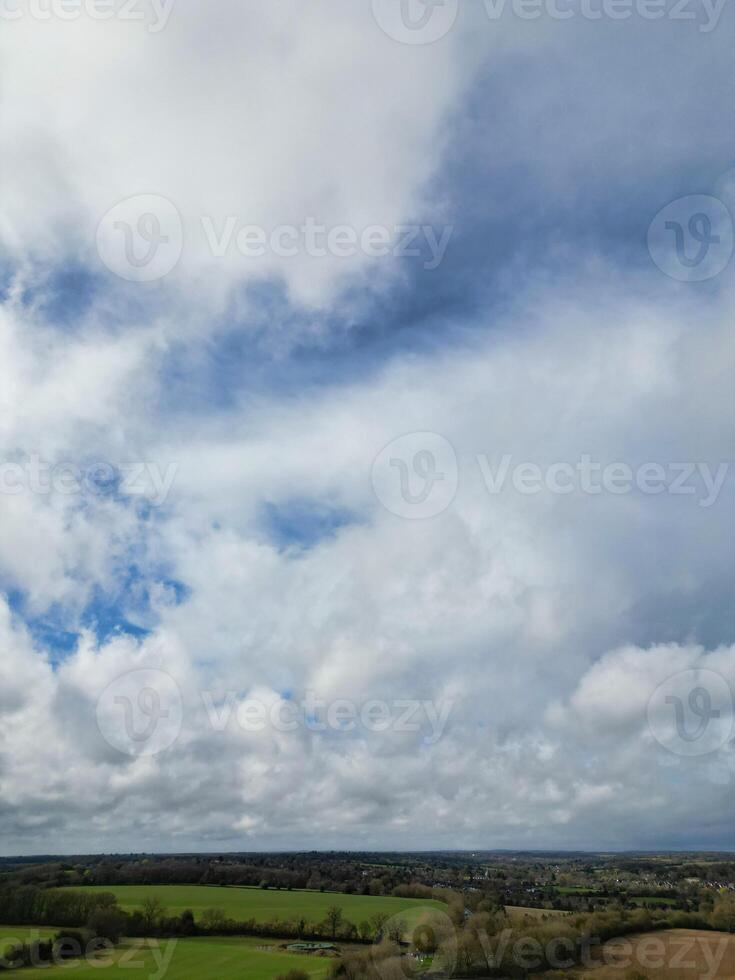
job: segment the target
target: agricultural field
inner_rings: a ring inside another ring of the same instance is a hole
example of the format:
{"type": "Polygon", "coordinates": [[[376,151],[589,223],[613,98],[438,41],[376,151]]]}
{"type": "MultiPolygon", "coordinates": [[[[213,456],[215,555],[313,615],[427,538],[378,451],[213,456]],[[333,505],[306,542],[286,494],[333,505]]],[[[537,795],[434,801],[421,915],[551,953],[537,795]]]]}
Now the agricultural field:
{"type": "Polygon", "coordinates": [[[315,923],[323,921],[329,908],[336,905],[342,909],[344,918],[356,925],[381,912],[391,917],[399,913],[409,926],[418,921],[427,906],[442,910],[446,908],[440,901],[364,896],[301,890],[292,891],[246,887],[225,887],[194,885],[181,885],[129,886],[91,886],[83,891],[112,892],[125,912],[140,909],[146,899],[155,898],[160,900],[169,914],[178,915],[190,908],[197,920],[206,909],[219,908],[230,918],[241,921],[252,918],[260,922],[303,920],[315,923]]]}
{"type": "Polygon", "coordinates": [[[576,980],[618,980],[635,974],[648,980],[730,980],[735,974],[735,935],[692,929],[675,929],[615,939],[607,943],[602,954],[598,954],[599,967],[579,966],[565,972],[576,980]]]}
{"type": "Polygon", "coordinates": [[[58,931],[57,929],[41,927],[8,926],[0,925],[0,954],[4,951],[8,945],[29,942],[36,939],[41,939],[52,938],[58,931]]]}
{"type": "MultiPolygon", "coordinates": [[[[105,954],[94,964],[86,962],[69,963],[58,969],[59,976],[72,980],[89,980],[101,976],[134,976],[144,980],[197,980],[203,977],[215,977],[221,980],[245,976],[250,980],[274,980],[279,975],[294,969],[304,970],[312,980],[321,980],[326,976],[331,962],[329,958],[287,953],[276,948],[272,951],[260,948],[264,942],[250,938],[191,938],[176,940],[127,940],[109,954],[105,954]]],[[[57,969],[29,968],[18,972],[25,980],[39,980],[56,974],[57,969]]]]}

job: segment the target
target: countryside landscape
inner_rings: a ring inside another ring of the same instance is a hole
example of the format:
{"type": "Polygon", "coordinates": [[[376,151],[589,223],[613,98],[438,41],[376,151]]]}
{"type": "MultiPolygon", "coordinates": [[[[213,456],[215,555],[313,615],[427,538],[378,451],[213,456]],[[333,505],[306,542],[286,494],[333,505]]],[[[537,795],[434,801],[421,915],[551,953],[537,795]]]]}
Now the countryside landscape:
{"type": "Polygon", "coordinates": [[[302,854],[138,855],[21,860],[5,859],[0,864],[0,934],[4,954],[0,966],[30,980],[43,976],[93,977],[102,969],[115,976],[129,969],[149,978],[252,977],[256,980],[396,980],[413,977],[441,978],[518,977],[642,980],[664,977],[723,980],[735,971],[735,858],[726,854],[601,854],[474,852],[372,854],[311,852],[302,854]]]}

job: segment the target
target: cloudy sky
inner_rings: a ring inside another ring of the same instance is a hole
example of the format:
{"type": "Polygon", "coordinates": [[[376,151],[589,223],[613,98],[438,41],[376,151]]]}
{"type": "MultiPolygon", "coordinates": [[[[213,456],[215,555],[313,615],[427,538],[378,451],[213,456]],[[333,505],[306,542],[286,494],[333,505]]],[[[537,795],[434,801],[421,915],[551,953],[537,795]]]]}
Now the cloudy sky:
{"type": "Polygon", "coordinates": [[[733,592],[735,305],[735,103],[732,70],[735,12],[718,0],[283,0],[0,0],[0,852],[424,847],[717,848],[733,847],[735,636],[733,592]]]}

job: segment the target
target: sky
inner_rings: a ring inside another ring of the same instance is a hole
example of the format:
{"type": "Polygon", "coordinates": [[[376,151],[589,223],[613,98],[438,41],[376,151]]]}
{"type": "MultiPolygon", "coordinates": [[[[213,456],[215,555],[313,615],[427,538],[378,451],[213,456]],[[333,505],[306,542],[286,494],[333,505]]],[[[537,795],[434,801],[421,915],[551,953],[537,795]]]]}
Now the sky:
{"type": "Polygon", "coordinates": [[[537,848],[604,849],[734,848],[735,746],[734,480],[735,112],[732,69],[735,11],[720,0],[241,0],[0,0],[0,854],[298,849],[537,848]]]}

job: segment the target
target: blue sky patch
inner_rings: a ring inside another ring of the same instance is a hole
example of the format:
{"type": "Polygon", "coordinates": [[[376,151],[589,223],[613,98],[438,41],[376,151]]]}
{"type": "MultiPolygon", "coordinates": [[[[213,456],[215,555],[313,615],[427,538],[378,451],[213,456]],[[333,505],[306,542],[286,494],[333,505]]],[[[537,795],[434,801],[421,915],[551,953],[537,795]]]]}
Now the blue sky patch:
{"type": "Polygon", "coordinates": [[[306,550],[313,548],[322,541],[332,538],[343,528],[358,522],[356,516],[348,510],[317,501],[296,499],[278,504],[268,503],[262,509],[262,526],[270,540],[280,549],[286,549],[294,547],[306,550]]]}

